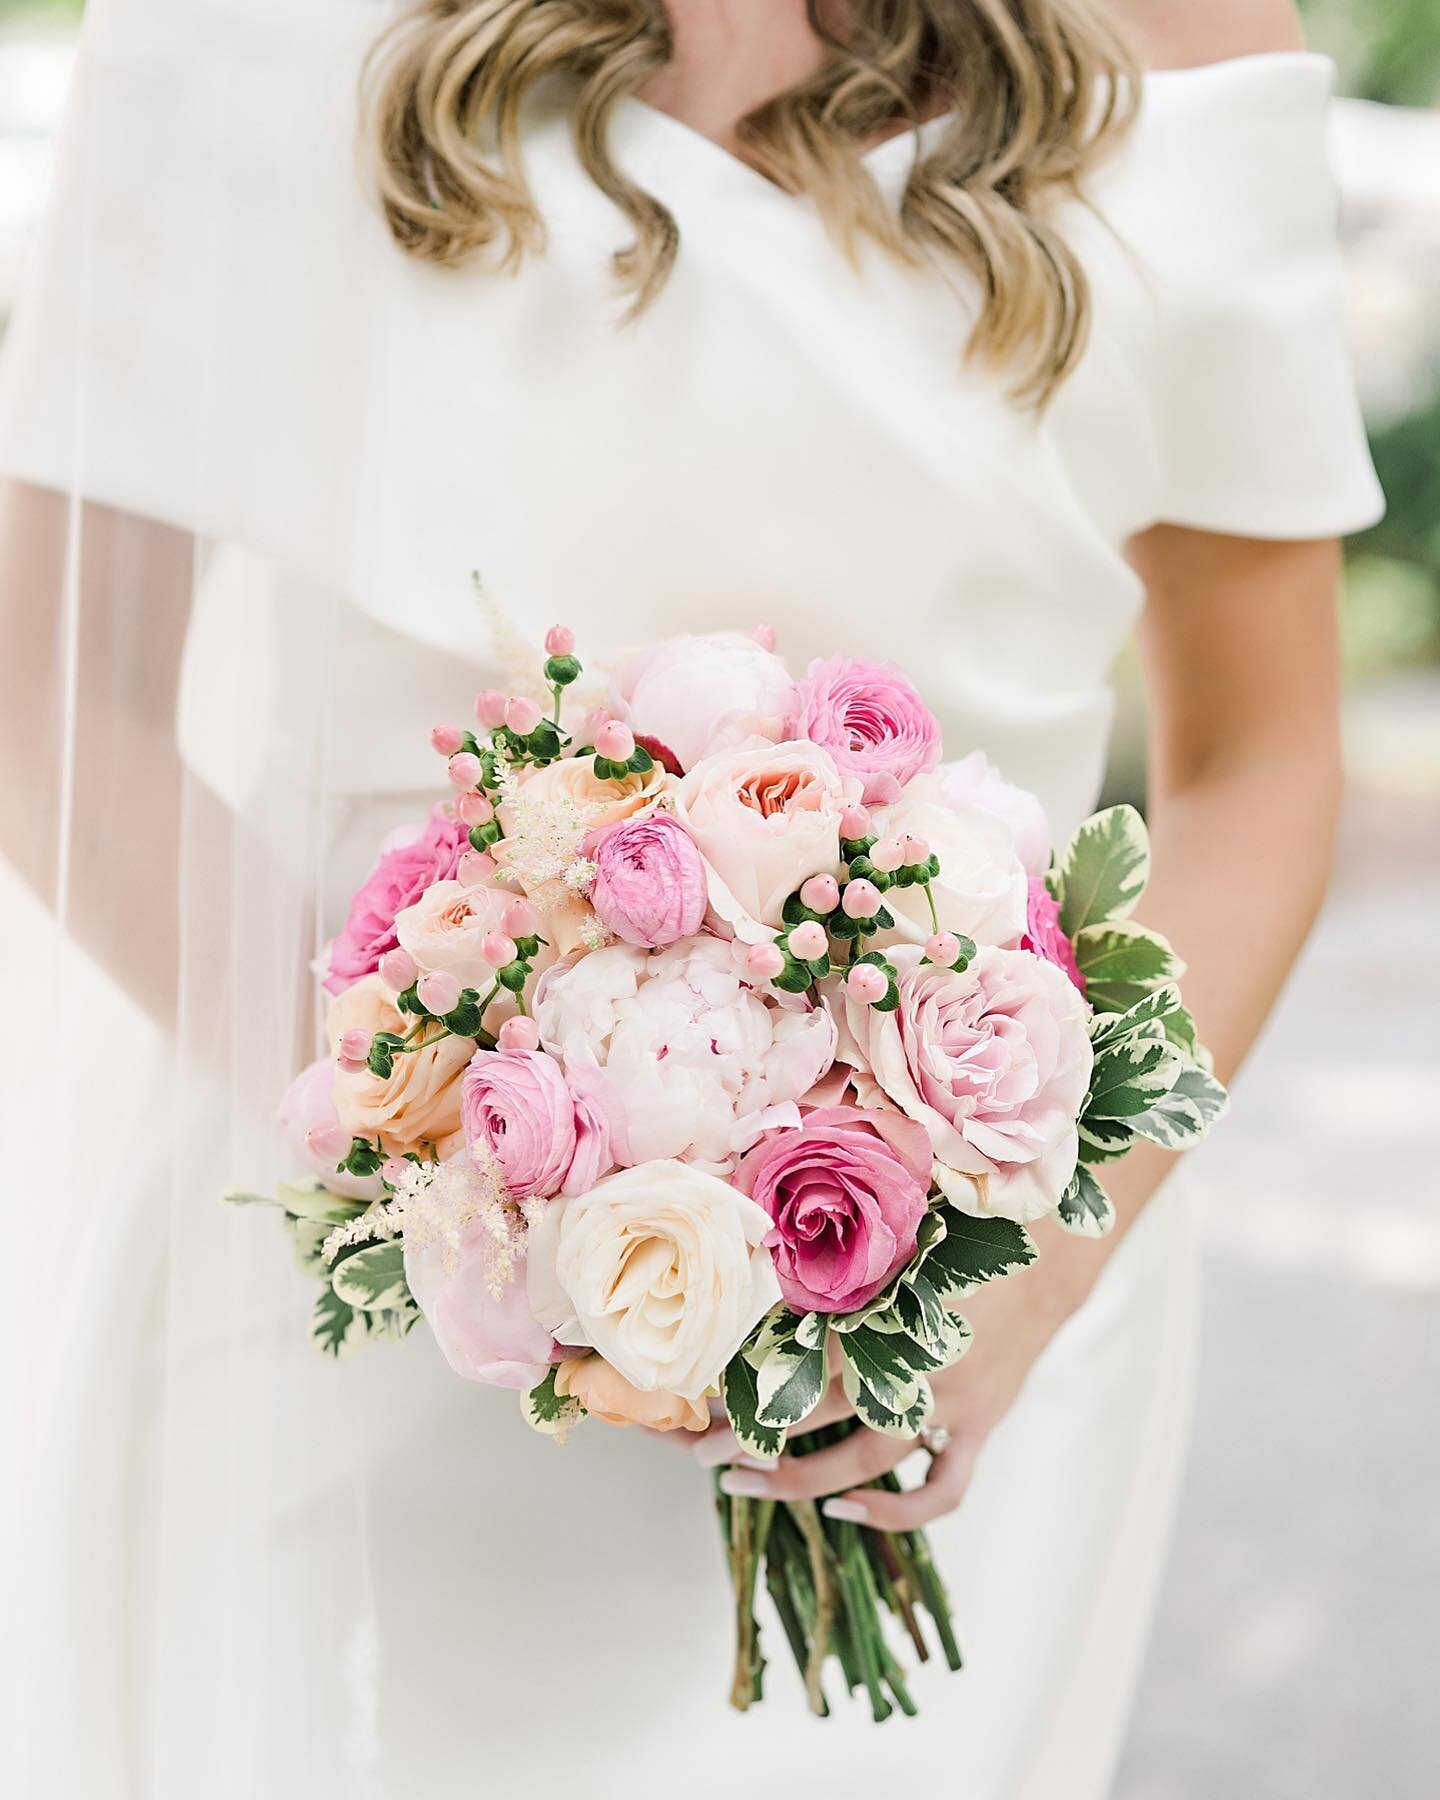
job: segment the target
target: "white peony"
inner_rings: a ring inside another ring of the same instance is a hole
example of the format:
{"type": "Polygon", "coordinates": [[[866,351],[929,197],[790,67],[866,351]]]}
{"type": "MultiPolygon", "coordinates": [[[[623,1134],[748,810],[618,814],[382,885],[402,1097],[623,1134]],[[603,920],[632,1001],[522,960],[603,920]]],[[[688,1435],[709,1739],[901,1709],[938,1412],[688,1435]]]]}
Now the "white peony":
{"type": "Polygon", "coordinates": [[[685,771],[710,754],[756,736],[774,741],[781,737],[794,700],[794,683],[783,662],[749,635],[737,631],[675,637],[626,657],[613,672],[609,705],[636,733],[654,737],[671,750],[685,771]]]}
{"type": "Polygon", "coordinates": [[[772,1224],[765,1210],[718,1177],[681,1162],[659,1161],[611,1174],[585,1195],[548,1204],[530,1231],[527,1248],[528,1294],[533,1317],[564,1345],[592,1347],[636,1389],[696,1400],[712,1386],[752,1329],[781,1297],[764,1239],[772,1224]]]}
{"type": "Polygon", "coordinates": [[[1031,792],[1006,781],[981,750],[942,766],[935,772],[940,793],[946,804],[960,811],[974,806],[1000,819],[1011,831],[1020,858],[1029,875],[1042,876],[1050,866],[1052,846],[1048,820],[1039,799],[1031,792]]]}
{"type": "MultiPolygon", "coordinates": [[[[907,833],[925,840],[940,862],[940,877],[931,884],[940,929],[969,937],[979,945],[1015,945],[1027,928],[1028,880],[1010,829],[995,815],[978,807],[952,807],[942,798],[937,776],[920,776],[911,782],[898,801],[872,812],[872,828],[878,837],[901,837],[907,833]]],[[[872,941],[881,948],[898,943],[923,944],[935,929],[923,888],[917,887],[887,890],[884,902],[897,921],[894,930],[880,933],[872,941]]]]}
{"type": "Polygon", "coordinates": [[[675,1157],[727,1173],[766,1128],[799,1122],[795,1102],[832,1066],[837,1032],[829,1012],[759,993],[743,981],[728,943],[700,936],[654,952],[616,944],[550,970],[537,986],[534,1012],[544,1046],[570,1070],[587,1066],[602,1070],[628,1121],[628,1163],[675,1157]]]}

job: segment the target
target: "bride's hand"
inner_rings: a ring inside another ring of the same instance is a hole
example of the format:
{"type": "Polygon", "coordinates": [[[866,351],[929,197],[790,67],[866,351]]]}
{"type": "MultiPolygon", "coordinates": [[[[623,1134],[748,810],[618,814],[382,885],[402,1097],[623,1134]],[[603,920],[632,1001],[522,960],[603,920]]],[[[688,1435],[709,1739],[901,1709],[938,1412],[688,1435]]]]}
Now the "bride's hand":
{"type": "MultiPolygon", "coordinates": [[[[723,1417],[690,1444],[696,1459],[706,1466],[733,1463],[721,1480],[725,1490],[738,1496],[782,1500],[825,1500],[828,1515],[893,1531],[914,1530],[953,1510],[962,1500],[985,1440],[1014,1402],[1034,1361],[1090,1288],[1104,1258],[1098,1245],[1049,1228],[1036,1231],[1042,1254],[1029,1269],[976,1291],[959,1308],[975,1330],[972,1344],[958,1362],[931,1378],[936,1404],[927,1432],[949,1434],[935,1454],[923,1485],[899,1494],[865,1486],[913,1455],[917,1444],[865,1428],[837,1445],[802,1456],[787,1454],[769,1466],[742,1455],[723,1417]]],[[[837,1379],[802,1429],[806,1431],[853,1415],[837,1379]]]]}

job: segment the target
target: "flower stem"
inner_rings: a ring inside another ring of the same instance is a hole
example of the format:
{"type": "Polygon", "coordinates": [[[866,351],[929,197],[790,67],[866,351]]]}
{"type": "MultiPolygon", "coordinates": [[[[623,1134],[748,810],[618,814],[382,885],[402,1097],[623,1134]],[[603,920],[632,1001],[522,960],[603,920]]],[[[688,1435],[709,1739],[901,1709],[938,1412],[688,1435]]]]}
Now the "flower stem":
{"type": "Polygon", "coordinates": [[[933,932],[938,933],[940,929],[937,909],[930,880],[922,883],[930,914],[933,932]]]}
{"type": "Polygon", "coordinates": [[[834,1617],[834,1590],[830,1575],[828,1546],[817,1508],[813,1502],[793,1502],[788,1509],[804,1538],[810,1561],[810,1572],[815,1598],[815,1617],[809,1653],[804,1669],[807,1698],[812,1712],[823,1717],[827,1711],[822,1681],[824,1663],[830,1648],[834,1617]]]}

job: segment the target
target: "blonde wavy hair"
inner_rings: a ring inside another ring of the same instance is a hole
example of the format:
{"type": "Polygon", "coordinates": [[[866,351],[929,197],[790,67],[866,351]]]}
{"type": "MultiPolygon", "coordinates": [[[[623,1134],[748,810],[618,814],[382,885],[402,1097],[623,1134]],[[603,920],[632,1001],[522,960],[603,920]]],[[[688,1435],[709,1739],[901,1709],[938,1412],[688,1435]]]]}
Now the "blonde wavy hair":
{"type": "MultiPolygon", "coordinates": [[[[908,261],[936,252],[959,261],[979,285],[979,311],[967,348],[984,365],[1010,373],[1017,398],[1042,405],[1073,368],[1087,341],[1091,303],[1083,267],[1051,221],[1055,201],[1080,195],[1087,170],[1118,141],[1135,112],[1138,73],[1127,43],[1091,0],[845,0],[842,24],[824,0],[806,0],[811,26],[830,54],[818,73],[752,112],[738,129],[747,162],[788,191],[810,195],[834,236],[853,254],[865,236],[908,261]],[[898,208],[884,200],[861,159],[865,148],[885,131],[943,113],[949,121],[914,166],[898,208]]],[[[681,238],[672,212],[628,178],[609,153],[606,131],[617,104],[669,60],[673,44],[663,0],[419,0],[387,30],[371,54],[363,89],[365,132],[385,217],[397,242],[419,258],[447,266],[486,250],[511,269],[544,246],[545,229],[525,180],[521,109],[538,82],[560,80],[568,91],[576,151],[587,174],[633,224],[636,240],[614,260],[633,315],[652,302],[675,262],[681,238]]]]}

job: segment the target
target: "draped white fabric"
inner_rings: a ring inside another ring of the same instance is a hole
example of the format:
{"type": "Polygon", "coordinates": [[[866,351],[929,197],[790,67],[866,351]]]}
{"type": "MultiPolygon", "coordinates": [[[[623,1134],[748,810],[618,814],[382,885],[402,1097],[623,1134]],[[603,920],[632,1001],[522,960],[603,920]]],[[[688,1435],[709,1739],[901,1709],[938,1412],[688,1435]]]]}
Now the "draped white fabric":
{"type": "MultiPolygon", "coordinates": [[[[421,1335],[330,1368],[303,1341],[311,1290],[270,1219],[217,1202],[290,1173],[274,1104],[316,1033],[308,966],[388,826],[424,809],[439,770],[425,739],[558,617],[595,653],[684,627],[773,622],[793,662],[824,649],[893,656],[927,686],[955,749],[979,745],[1045,798],[1057,837],[1093,802],[1109,719],[1105,674],[1140,602],[1123,540],[1157,518],[1281,538],[1354,528],[1377,508],[1346,365],[1323,125],[1329,65],[1288,56],[1152,79],[1140,132],[1071,223],[1095,277],[1099,328],[1083,370],[1038,423],[958,359],[970,300],[947,273],[844,263],[813,213],[693,133],[632,102],[616,122],[618,155],[677,212],[684,242],[677,275],[650,315],[621,331],[606,262],[625,229],[576,167],[562,120],[538,110],[526,144],[552,247],[516,279],[413,267],[391,248],[357,185],[352,154],[356,66],[384,10],[357,0],[93,0],[54,207],[0,370],[3,988],[12,1002],[0,1063],[13,1277],[5,1319],[4,1790],[30,1800],[472,1795],[584,1781],[588,1794],[727,1793],[748,1773],[858,1797],[899,1775],[972,1800],[1103,1793],[1142,1639],[1183,1438],[1192,1295],[1182,1195],[1163,1197],[1043,1362],[939,1544],[972,1667],[922,1682],[920,1726],[808,1725],[776,1657],[773,1704],[744,1721],[723,1712],[726,1594],[702,1477],[668,1447],[594,1427],[562,1455],[524,1431],[511,1397],[456,1381],[421,1335]]],[[[899,138],[871,155],[874,178],[896,192],[914,143],[899,138]]]]}

